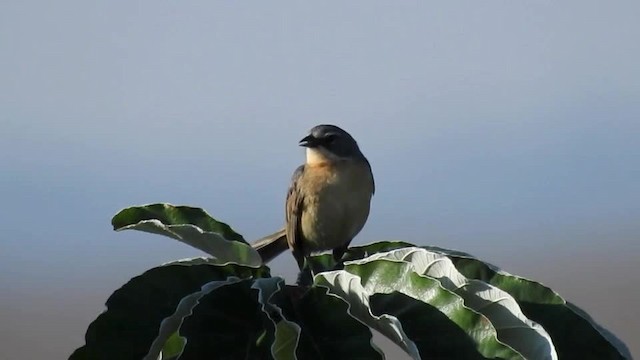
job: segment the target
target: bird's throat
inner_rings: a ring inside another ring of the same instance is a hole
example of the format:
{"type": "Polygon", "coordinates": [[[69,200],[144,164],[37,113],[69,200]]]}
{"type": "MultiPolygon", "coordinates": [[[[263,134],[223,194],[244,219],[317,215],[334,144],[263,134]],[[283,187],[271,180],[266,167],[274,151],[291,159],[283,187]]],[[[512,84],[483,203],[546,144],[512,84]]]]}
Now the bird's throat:
{"type": "Polygon", "coordinates": [[[324,149],[320,148],[306,148],[306,164],[313,166],[327,164],[332,162],[336,160],[334,155],[333,155],[324,149]]]}

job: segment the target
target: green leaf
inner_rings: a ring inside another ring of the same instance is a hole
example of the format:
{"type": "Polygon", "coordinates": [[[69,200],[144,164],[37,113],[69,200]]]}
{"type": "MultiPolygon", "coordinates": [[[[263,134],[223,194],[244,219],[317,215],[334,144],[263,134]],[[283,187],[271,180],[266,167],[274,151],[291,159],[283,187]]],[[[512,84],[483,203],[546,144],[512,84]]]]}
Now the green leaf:
{"type": "MultiPolygon", "coordinates": [[[[370,306],[372,314],[380,317],[393,315],[402,325],[402,330],[407,338],[411,339],[424,359],[458,359],[473,360],[486,359],[477,351],[477,347],[472,338],[467,335],[464,330],[451,320],[443,313],[435,307],[396,291],[386,294],[373,294],[370,298],[370,306]]],[[[420,359],[419,355],[412,354],[414,359],[420,359]]]]}
{"type": "MultiPolygon", "coordinates": [[[[517,302],[526,317],[541,325],[551,337],[559,358],[604,359],[631,359],[631,355],[626,345],[613,334],[594,321],[590,316],[573,304],[567,301],[554,291],[538,282],[508,273],[493,265],[482,261],[467,253],[431,246],[423,246],[424,249],[445,255],[450,259],[461,274],[470,279],[476,279],[494,286],[510,294],[517,302]]],[[[406,242],[394,241],[384,241],[363,246],[350,248],[345,257],[349,259],[361,259],[376,253],[415,246],[406,242]]]]}
{"type": "Polygon", "coordinates": [[[491,264],[482,261],[468,254],[460,252],[454,252],[444,249],[432,247],[432,251],[437,251],[449,257],[462,274],[468,277],[480,280],[498,287],[511,295],[519,304],[524,314],[530,319],[542,325],[552,338],[556,349],[560,358],[570,357],[584,359],[631,359],[631,355],[625,344],[613,334],[594,321],[590,316],[573,304],[567,301],[551,289],[537,282],[508,273],[491,264]]]}
{"type": "Polygon", "coordinates": [[[288,301],[282,301],[280,305],[288,319],[297,323],[301,327],[302,331],[297,352],[297,359],[346,359],[363,360],[384,359],[384,354],[373,344],[371,330],[364,324],[347,313],[349,305],[342,299],[329,293],[325,288],[304,288],[290,287],[288,301]]]}
{"type": "Polygon", "coordinates": [[[467,334],[476,345],[476,352],[487,358],[522,358],[519,354],[498,340],[496,330],[487,318],[465,306],[462,297],[442,287],[438,280],[416,273],[410,263],[383,259],[365,259],[360,262],[345,263],[345,270],[324,272],[315,276],[316,285],[326,286],[330,292],[342,298],[350,304],[349,314],[384,334],[415,358],[428,357],[434,346],[440,346],[441,351],[468,344],[468,338],[454,337],[443,339],[443,343],[435,344],[429,340],[421,342],[408,336],[404,330],[411,326],[424,327],[426,323],[401,323],[396,314],[373,315],[369,299],[375,294],[387,294],[400,293],[421,302],[422,310],[426,315],[428,306],[436,307],[467,334]]]}
{"type": "Polygon", "coordinates": [[[174,313],[162,321],[160,325],[160,329],[156,338],[153,342],[149,351],[143,360],[156,360],[162,352],[163,358],[180,355],[187,340],[179,335],[179,331],[185,317],[192,314],[192,309],[198,304],[200,299],[204,296],[220,287],[238,282],[240,279],[236,277],[230,277],[225,280],[212,281],[202,286],[200,291],[195,292],[183,298],[179,303],[174,313]]]}
{"type": "Polygon", "coordinates": [[[132,229],[167,236],[192,246],[211,255],[218,264],[232,263],[255,267],[262,266],[262,260],[260,256],[244,239],[227,225],[212,218],[202,209],[184,206],[175,206],[168,204],[152,204],[142,206],[130,207],[122,210],[112,218],[112,223],[116,231],[132,229]]]}
{"type": "Polygon", "coordinates": [[[107,301],[107,309],[89,326],[85,336],[86,344],[75,352],[69,359],[74,360],[88,359],[95,360],[105,359],[138,360],[146,356],[159,333],[162,321],[174,313],[180,301],[188,295],[201,290],[204,284],[217,280],[225,280],[232,276],[240,278],[256,278],[268,276],[266,268],[253,268],[231,264],[223,266],[205,264],[199,259],[194,266],[187,260],[151,269],[133,279],[112,294],[107,301]]]}
{"type": "Polygon", "coordinates": [[[326,287],[329,294],[337,296],[348,304],[347,311],[349,315],[365,324],[371,328],[375,329],[390,339],[402,348],[415,359],[419,358],[419,352],[415,343],[406,335],[400,322],[397,317],[388,314],[374,315],[371,310],[370,299],[373,293],[367,292],[361,283],[359,277],[344,271],[337,271],[323,272],[314,276],[314,284],[319,287],[326,287]]]}
{"type": "Polygon", "coordinates": [[[186,337],[187,341],[180,360],[211,358],[246,359],[271,359],[271,345],[274,340],[275,330],[273,324],[263,312],[257,298],[258,290],[252,288],[253,280],[249,279],[225,285],[205,295],[199,299],[190,316],[185,317],[180,330],[180,336],[186,337]]]}
{"type": "Polygon", "coordinates": [[[264,279],[256,279],[251,288],[258,290],[258,303],[261,305],[263,313],[270,319],[275,327],[274,341],[271,346],[271,354],[275,360],[289,360],[296,359],[296,352],[301,332],[300,326],[294,322],[287,319],[284,314],[282,308],[277,305],[289,301],[285,298],[286,294],[284,292],[285,284],[283,279],[275,277],[264,279]]]}
{"type": "Polygon", "coordinates": [[[155,219],[166,225],[181,225],[188,224],[196,226],[204,231],[217,233],[225,239],[235,241],[246,242],[241,235],[237,233],[228,225],[218,221],[211,217],[207,212],[200,208],[185,206],[177,206],[166,203],[157,203],[153,204],[129,207],[121,210],[112,218],[112,223],[114,230],[118,230],[145,220],[150,220],[155,219]]]}
{"type": "Polygon", "coordinates": [[[482,314],[488,318],[496,329],[500,341],[508,345],[526,358],[545,359],[543,358],[557,359],[551,338],[541,326],[528,319],[522,312],[516,301],[507,293],[498,288],[478,280],[465,278],[455,267],[450,259],[444,255],[416,247],[408,247],[380,253],[370,256],[365,260],[384,259],[406,262],[412,265],[416,273],[437,279],[445,289],[453,292],[462,297],[466,306],[482,314]]]}

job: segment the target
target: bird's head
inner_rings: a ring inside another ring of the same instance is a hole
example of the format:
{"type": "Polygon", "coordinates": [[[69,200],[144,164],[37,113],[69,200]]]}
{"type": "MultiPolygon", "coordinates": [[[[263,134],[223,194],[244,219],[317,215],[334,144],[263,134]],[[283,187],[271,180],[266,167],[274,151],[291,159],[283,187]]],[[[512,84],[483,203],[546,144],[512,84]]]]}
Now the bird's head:
{"type": "Polygon", "coordinates": [[[334,125],[319,125],[314,127],[310,130],[309,135],[300,140],[299,145],[307,148],[306,152],[307,164],[316,164],[346,160],[362,159],[364,157],[360,150],[356,141],[349,133],[334,125]]]}

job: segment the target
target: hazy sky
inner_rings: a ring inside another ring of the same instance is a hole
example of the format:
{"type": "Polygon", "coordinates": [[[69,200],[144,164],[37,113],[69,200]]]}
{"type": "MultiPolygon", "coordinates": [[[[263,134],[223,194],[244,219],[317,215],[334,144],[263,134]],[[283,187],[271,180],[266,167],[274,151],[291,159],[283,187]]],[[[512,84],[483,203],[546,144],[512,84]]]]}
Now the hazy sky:
{"type": "MultiPolygon", "coordinates": [[[[134,276],[165,261],[201,254],[168,238],[136,233],[113,233],[109,218],[122,207],[153,202],[199,205],[252,240],[282,226],[285,191],[292,171],[305,157],[296,143],[314,124],[335,122],[353,134],[373,166],[377,189],[369,222],[355,244],[392,239],[465,250],[515,273],[540,280],[585,309],[624,340],[639,355],[640,315],[624,307],[637,308],[640,271],[640,38],[640,3],[636,1],[445,1],[325,1],[321,3],[248,1],[6,1],[0,4],[0,194],[4,204],[0,209],[0,340],[8,358],[63,358],[82,343],[86,326],[99,314],[109,294],[134,276]]],[[[285,254],[273,264],[274,272],[290,274],[296,263],[285,254]]]]}

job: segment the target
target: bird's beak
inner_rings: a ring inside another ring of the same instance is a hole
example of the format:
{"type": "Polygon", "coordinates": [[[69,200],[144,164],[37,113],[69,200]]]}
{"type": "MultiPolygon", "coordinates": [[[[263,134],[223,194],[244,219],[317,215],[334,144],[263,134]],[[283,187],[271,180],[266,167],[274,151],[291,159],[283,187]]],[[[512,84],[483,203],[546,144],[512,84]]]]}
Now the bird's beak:
{"type": "Polygon", "coordinates": [[[309,135],[300,140],[299,145],[305,147],[312,148],[318,146],[319,142],[317,138],[316,138],[311,135],[309,135]]]}

